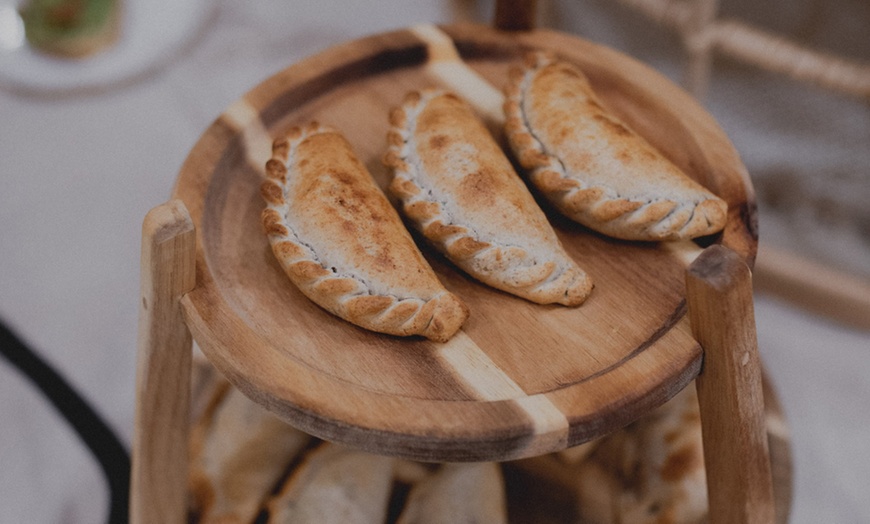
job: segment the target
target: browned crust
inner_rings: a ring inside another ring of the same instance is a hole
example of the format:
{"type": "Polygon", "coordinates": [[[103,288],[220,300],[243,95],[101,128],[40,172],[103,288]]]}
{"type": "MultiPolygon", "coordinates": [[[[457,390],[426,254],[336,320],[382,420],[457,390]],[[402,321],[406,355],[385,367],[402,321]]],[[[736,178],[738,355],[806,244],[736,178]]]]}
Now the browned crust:
{"type": "Polygon", "coordinates": [[[706,482],[699,409],[694,385],[690,385],[667,403],[629,426],[604,438],[590,457],[576,470],[579,505],[583,517],[594,521],[601,516],[588,512],[586,508],[609,508],[611,515],[623,523],[646,522],[703,522],[707,512],[706,482]],[[597,478],[598,482],[585,482],[587,474],[597,478]]]}
{"type": "Polygon", "coordinates": [[[200,522],[249,522],[256,516],[271,487],[278,481],[286,467],[310,440],[309,436],[279,420],[221,379],[212,385],[211,397],[205,411],[193,424],[190,437],[191,465],[189,474],[190,510],[198,516],[200,522]]]}
{"type": "Polygon", "coordinates": [[[622,239],[651,241],[688,239],[715,233],[724,227],[727,217],[727,204],[683,173],[657,150],[601,104],[584,74],[574,66],[547,53],[538,52],[526,55],[524,67],[511,70],[504,108],[506,119],[505,130],[510,144],[532,183],[565,215],[599,232],[622,239]]]}
{"type": "Polygon", "coordinates": [[[278,492],[266,504],[269,523],[293,523],[297,524],[353,522],[386,522],[390,493],[393,486],[396,460],[391,457],[372,454],[330,443],[323,443],[308,454],[302,462],[284,481],[278,492]]]}
{"type": "Polygon", "coordinates": [[[396,524],[410,524],[426,522],[440,522],[506,524],[508,520],[504,480],[499,464],[494,462],[478,462],[476,463],[450,463],[442,465],[439,470],[414,486],[411,490],[406,503],[398,519],[396,524]]]}
{"type": "Polygon", "coordinates": [[[401,202],[404,214],[430,242],[460,268],[486,284],[537,303],[558,303],[571,306],[582,304],[592,289],[591,279],[567,255],[544,215],[500,148],[467,104],[454,94],[436,89],[409,92],[402,106],[392,110],[384,163],[393,170],[393,179],[389,189],[401,202]],[[514,235],[492,234],[492,230],[511,231],[519,226],[523,231],[514,235]]]}
{"type": "Polygon", "coordinates": [[[211,395],[203,412],[192,426],[190,434],[189,448],[191,463],[188,479],[188,488],[190,495],[190,509],[198,514],[203,515],[211,512],[215,502],[215,490],[212,480],[202,466],[201,457],[205,447],[205,442],[213,421],[215,412],[230,388],[229,382],[221,380],[211,388],[211,395]]]}
{"type": "Polygon", "coordinates": [[[460,299],[445,289],[418,249],[396,213],[341,133],[313,122],[303,127],[294,128],[273,143],[273,156],[266,164],[267,179],[262,183],[261,193],[266,203],[262,216],[262,223],[276,257],[291,280],[308,298],[335,315],[369,330],[398,336],[419,335],[442,342],[453,336],[468,316],[468,308],[460,299]],[[304,224],[309,238],[302,238],[299,224],[304,224]]]}

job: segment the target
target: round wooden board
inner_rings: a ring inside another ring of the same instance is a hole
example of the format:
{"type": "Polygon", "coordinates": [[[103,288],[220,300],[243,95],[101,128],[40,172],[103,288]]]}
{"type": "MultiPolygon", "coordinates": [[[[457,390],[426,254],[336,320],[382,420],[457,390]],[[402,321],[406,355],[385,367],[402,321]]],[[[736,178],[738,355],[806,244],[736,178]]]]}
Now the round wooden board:
{"type": "MultiPolygon", "coordinates": [[[[468,83],[478,86],[466,94],[491,93],[482,104],[496,103],[509,68],[529,49],[548,49],[581,66],[606,104],[693,177],[729,202],[729,222],[723,234],[703,241],[727,244],[752,264],[756,247],[754,197],[744,166],[718,125],[696,102],[662,76],[628,57],[577,38],[554,32],[505,33],[481,26],[424,27],[373,36],[332,48],[276,74],[245,95],[214,122],[192,150],[181,171],[174,195],[185,203],[197,229],[197,285],[182,301],[187,323],[206,356],[242,391],[305,432],[373,452],[432,461],[505,460],[542,454],[575,445],[625,425],[670,398],[698,374],[702,354],[685,320],[684,263],[668,245],[622,242],[601,236],[549,213],[567,250],[597,283],[591,298],[579,308],[536,305],[478,284],[430,250],[422,249],[446,286],[469,304],[472,314],[462,331],[446,344],[370,333],[330,315],[305,298],[289,281],[274,258],[259,222],[263,203],[258,191],[272,140],[292,126],[316,120],[341,129],[380,185],[385,186],[389,175],[379,160],[386,146],[387,114],[409,90],[442,85],[463,90],[468,83]]],[[[484,116],[495,130],[498,117],[491,111],[484,116]]]]}

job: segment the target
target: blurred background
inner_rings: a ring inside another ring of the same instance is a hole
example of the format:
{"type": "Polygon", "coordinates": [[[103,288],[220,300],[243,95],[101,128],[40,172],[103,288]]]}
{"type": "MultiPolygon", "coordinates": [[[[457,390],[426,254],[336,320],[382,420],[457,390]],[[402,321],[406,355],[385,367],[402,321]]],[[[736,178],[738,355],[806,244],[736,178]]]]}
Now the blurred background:
{"type": "MultiPolygon", "coordinates": [[[[22,46],[15,2],[0,7],[0,319],[60,371],[129,447],[133,426],[140,228],[145,212],[167,199],[180,165],[200,134],[231,103],[268,76],[309,55],[346,40],[421,23],[492,22],[493,1],[384,1],[368,4],[331,1],[128,0],[120,3],[116,31],[93,45],[106,47],[92,56],[74,59],[50,57],[22,46]]],[[[870,522],[865,476],[870,467],[870,413],[864,404],[870,397],[870,207],[870,4],[862,0],[687,1],[539,0],[538,23],[608,45],[640,59],[697,94],[731,138],[749,170],[758,194],[761,239],[756,304],[760,351],[784,405],[791,432],[795,465],[794,523],[870,522]]],[[[42,396],[16,369],[0,359],[0,522],[91,523],[106,520],[108,495],[97,464],[42,396]]]]}

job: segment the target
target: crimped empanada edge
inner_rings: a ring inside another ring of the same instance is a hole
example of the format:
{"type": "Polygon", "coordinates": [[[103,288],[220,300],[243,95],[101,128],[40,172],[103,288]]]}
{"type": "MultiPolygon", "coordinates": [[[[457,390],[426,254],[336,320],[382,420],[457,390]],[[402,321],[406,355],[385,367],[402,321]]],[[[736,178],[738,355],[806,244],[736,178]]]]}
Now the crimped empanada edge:
{"type": "Polygon", "coordinates": [[[289,205],[285,197],[289,165],[291,165],[296,147],[313,134],[338,132],[331,127],[312,122],[304,126],[291,128],[284,137],[275,140],[272,147],[272,156],[266,163],[266,179],[261,186],[261,194],[267,203],[260,218],[274,254],[289,278],[308,298],[331,313],[361,327],[377,332],[400,336],[421,335],[434,341],[445,342],[457,332],[468,316],[468,308],[459,298],[445,289],[428,299],[374,293],[364,280],[356,275],[338,275],[322,262],[315,250],[297,235],[288,219],[289,205]]]}
{"type": "MultiPolygon", "coordinates": [[[[690,204],[663,198],[640,200],[620,197],[613,189],[605,186],[589,185],[567,173],[565,167],[557,156],[549,152],[531,128],[523,106],[529,85],[540,70],[558,60],[552,52],[530,52],[525,56],[523,67],[513,67],[509,74],[509,81],[505,89],[505,132],[509,143],[521,165],[527,170],[530,181],[559,209],[570,218],[607,235],[622,239],[655,241],[688,239],[720,231],[724,226],[727,204],[704,188],[709,197],[690,204]],[[714,216],[715,222],[708,221],[708,215],[714,216]]],[[[589,96],[597,103],[597,97],[589,88],[589,96]]],[[[569,65],[582,76],[580,71],[569,65]]]]}
{"type": "Polygon", "coordinates": [[[422,91],[413,91],[406,95],[402,105],[392,110],[390,114],[390,129],[387,136],[388,147],[384,157],[384,164],[393,170],[393,178],[388,190],[400,201],[403,213],[420,232],[437,248],[465,271],[485,284],[540,304],[558,303],[571,306],[578,305],[587,298],[592,288],[591,281],[586,273],[572,262],[564,268],[553,262],[524,267],[523,275],[518,283],[510,283],[506,274],[475,272],[471,259],[478,257],[491,257],[498,260],[509,250],[522,250],[524,258],[526,252],[522,247],[501,245],[480,239],[471,226],[457,223],[450,217],[443,204],[432,196],[432,190],[423,186],[417,173],[416,150],[412,143],[415,117],[422,112],[430,101],[440,96],[457,96],[449,91],[430,87],[422,91]]]}

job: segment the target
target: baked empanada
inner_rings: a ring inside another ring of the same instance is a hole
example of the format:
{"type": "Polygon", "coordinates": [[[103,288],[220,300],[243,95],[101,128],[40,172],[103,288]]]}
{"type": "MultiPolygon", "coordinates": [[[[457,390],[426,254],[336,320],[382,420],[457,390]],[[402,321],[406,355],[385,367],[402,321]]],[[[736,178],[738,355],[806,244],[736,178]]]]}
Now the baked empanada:
{"type": "Polygon", "coordinates": [[[216,390],[210,406],[194,426],[191,437],[191,456],[190,489],[193,509],[198,515],[198,522],[204,523],[253,522],[263,503],[288,466],[310,440],[310,436],[290,426],[246,397],[236,389],[224,384],[216,390]]]}
{"type": "Polygon", "coordinates": [[[392,110],[385,164],[393,168],[394,178],[388,189],[401,201],[402,210],[411,223],[439,250],[464,271],[486,284],[537,303],[581,304],[592,289],[591,280],[566,253],[547,219],[501,149],[467,103],[451,93],[435,90],[409,93],[402,107],[392,110]]]}
{"type": "Polygon", "coordinates": [[[496,524],[508,523],[504,482],[499,464],[494,462],[481,462],[479,463],[452,463],[443,465],[439,471],[413,487],[397,524],[481,523],[496,524]]]}
{"type": "Polygon", "coordinates": [[[294,472],[280,491],[268,504],[268,524],[318,524],[327,523],[360,524],[380,523],[386,521],[390,493],[393,483],[394,459],[351,449],[334,444],[325,443],[308,455],[303,463],[294,472]]]}
{"type": "Polygon", "coordinates": [[[664,405],[625,428],[604,438],[592,457],[579,468],[577,475],[578,505],[583,518],[592,522],[617,522],[625,524],[647,524],[658,522],[700,523],[706,520],[708,505],[699,405],[695,388],[692,383],[664,405]]]}
{"type": "Polygon", "coordinates": [[[594,230],[619,239],[653,241],[687,239],[714,233],[722,229],[726,220],[727,204],[685,174],[648,142],[602,105],[584,74],[571,64],[556,60],[546,53],[535,53],[528,56],[524,68],[512,70],[505,100],[506,132],[511,147],[528,174],[531,183],[566,216],[594,230]]]}
{"type": "Polygon", "coordinates": [[[395,335],[422,335],[435,341],[446,341],[457,331],[468,316],[468,309],[460,299],[445,289],[415,244],[397,213],[342,135],[333,129],[313,123],[303,128],[293,128],[285,138],[274,141],[272,158],[266,164],[267,178],[260,191],[267,203],[262,220],[274,253],[292,282],[310,299],[331,313],[369,330],[395,335]]]}

